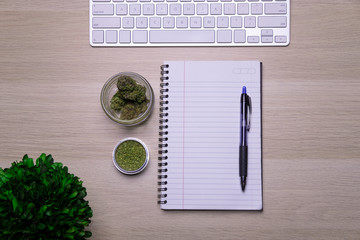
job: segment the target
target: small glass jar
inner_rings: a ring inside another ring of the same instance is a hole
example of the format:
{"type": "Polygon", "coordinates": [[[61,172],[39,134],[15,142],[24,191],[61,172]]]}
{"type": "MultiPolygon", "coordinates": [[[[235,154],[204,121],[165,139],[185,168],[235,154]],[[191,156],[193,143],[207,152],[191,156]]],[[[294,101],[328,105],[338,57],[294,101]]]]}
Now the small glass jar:
{"type": "Polygon", "coordinates": [[[112,120],[116,122],[121,125],[128,126],[134,126],[139,124],[145,121],[150,116],[153,109],[154,101],[155,102],[153,89],[147,80],[139,74],[131,72],[122,72],[113,76],[109,79],[107,81],[104,85],[101,92],[100,99],[101,105],[106,115],[112,120]],[[118,79],[122,76],[128,76],[135,80],[137,84],[140,84],[146,88],[146,98],[148,99],[147,108],[145,111],[135,118],[128,120],[124,120],[120,119],[121,111],[114,110],[110,106],[112,98],[118,90],[117,85],[118,79]]]}

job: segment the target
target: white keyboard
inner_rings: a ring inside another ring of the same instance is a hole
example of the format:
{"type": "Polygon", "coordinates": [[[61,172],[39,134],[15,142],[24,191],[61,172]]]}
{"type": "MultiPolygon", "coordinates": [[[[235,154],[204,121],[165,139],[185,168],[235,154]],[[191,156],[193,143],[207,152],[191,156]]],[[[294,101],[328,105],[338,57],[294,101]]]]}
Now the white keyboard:
{"type": "Polygon", "coordinates": [[[90,14],[89,24],[90,28],[90,45],[95,46],[211,46],[287,46],[290,41],[290,0],[90,0],[89,10],[90,14]]]}

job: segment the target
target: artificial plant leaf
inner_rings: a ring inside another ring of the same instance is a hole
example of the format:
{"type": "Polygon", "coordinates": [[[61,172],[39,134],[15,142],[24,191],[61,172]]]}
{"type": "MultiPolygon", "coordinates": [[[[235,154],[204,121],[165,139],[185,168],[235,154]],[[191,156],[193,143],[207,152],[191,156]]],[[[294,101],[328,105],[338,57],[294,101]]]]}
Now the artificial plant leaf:
{"type": "Polygon", "coordinates": [[[15,196],[12,197],[12,204],[14,213],[15,212],[18,206],[18,202],[15,196]]]}
{"type": "Polygon", "coordinates": [[[75,198],[78,194],[78,192],[76,191],[72,193],[69,197],[71,198],[75,198]]]}

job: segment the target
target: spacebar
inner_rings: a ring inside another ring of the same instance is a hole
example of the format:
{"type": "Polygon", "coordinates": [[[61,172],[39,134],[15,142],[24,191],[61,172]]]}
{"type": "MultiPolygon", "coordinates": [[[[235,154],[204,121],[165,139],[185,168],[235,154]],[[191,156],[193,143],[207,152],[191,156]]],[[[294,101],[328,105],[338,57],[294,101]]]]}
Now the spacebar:
{"type": "Polygon", "coordinates": [[[215,41],[215,31],[213,30],[150,30],[150,32],[149,39],[150,43],[214,43],[215,41]]]}

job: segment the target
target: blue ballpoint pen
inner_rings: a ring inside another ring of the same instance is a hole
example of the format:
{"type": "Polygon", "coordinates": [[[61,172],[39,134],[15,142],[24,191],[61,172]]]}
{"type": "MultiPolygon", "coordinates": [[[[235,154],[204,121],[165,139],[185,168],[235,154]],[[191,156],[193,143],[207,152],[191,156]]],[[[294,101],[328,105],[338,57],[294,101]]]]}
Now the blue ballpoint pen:
{"type": "Polygon", "coordinates": [[[239,157],[239,175],[240,175],[242,191],[244,191],[245,190],[247,174],[248,156],[248,152],[247,133],[250,129],[250,125],[251,105],[251,98],[247,95],[246,91],[246,87],[244,86],[242,90],[242,92],[240,102],[241,106],[240,119],[240,136],[239,157]]]}

